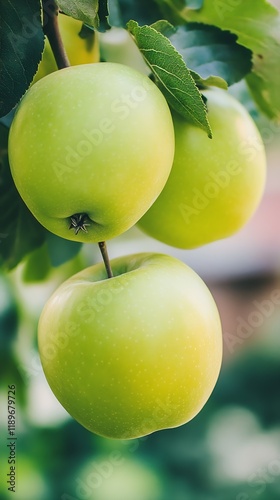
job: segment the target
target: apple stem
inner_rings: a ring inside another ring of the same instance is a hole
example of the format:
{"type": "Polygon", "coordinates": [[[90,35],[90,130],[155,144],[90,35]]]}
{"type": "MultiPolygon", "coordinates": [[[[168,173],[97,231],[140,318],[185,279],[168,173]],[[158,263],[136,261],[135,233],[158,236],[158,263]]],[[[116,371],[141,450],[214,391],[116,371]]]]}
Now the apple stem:
{"type": "Polygon", "coordinates": [[[43,0],[43,26],[44,32],[48,39],[52,49],[58,69],[62,69],[71,66],[63,44],[59,29],[58,22],[58,16],[59,10],[55,0],[43,0]]]}
{"type": "Polygon", "coordinates": [[[104,241],[98,243],[102,256],[106,270],[108,278],[112,278],[113,276],[113,274],[109,258],[107,249],[106,242],[104,241]]]}

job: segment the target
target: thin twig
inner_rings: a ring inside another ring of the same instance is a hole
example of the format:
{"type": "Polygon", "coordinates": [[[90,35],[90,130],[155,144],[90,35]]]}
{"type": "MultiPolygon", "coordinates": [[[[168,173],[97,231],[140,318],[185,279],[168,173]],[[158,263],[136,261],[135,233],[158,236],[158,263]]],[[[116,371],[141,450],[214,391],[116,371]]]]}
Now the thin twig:
{"type": "Polygon", "coordinates": [[[71,66],[63,44],[59,29],[58,20],[58,8],[54,0],[43,0],[43,20],[44,32],[48,39],[50,43],[56,62],[58,69],[62,69],[71,66]]]}
{"type": "Polygon", "coordinates": [[[106,270],[108,278],[112,278],[113,276],[113,274],[109,258],[107,250],[106,242],[104,241],[98,243],[102,256],[106,270]]]}

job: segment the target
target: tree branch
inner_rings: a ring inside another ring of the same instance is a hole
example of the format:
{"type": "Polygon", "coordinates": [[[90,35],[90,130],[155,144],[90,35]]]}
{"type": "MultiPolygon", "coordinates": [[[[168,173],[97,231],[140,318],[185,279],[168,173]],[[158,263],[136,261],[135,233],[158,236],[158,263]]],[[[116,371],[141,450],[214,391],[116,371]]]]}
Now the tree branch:
{"type": "Polygon", "coordinates": [[[48,39],[50,43],[56,62],[58,69],[62,69],[71,66],[65,50],[60,33],[58,23],[58,6],[54,0],[43,0],[43,26],[44,32],[48,39]]]}
{"type": "Polygon", "coordinates": [[[105,266],[107,273],[108,278],[112,278],[113,276],[112,268],[111,267],[109,258],[105,241],[98,243],[102,256],[105,266]]]}

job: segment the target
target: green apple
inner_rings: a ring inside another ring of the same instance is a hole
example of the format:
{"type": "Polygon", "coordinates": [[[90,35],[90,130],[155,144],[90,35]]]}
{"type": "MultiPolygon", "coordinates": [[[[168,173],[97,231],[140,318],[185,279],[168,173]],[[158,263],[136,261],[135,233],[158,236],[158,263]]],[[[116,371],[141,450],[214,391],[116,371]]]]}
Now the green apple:
{"type": "MultiPolygon", "coordinates": [[[[83,23],[66,15],[60,14],[58,17],[58,22],[63,43],[71,65],[76,65],[92,63],[99,61],[99,50],[98,33],[94,31],[91,36],[84,39],[79,36],[83,23]]],[[[46,40],[43,55],[33,82],[35,82],[47,75],[57,70],[57,67],[53,53],[47,38],[46,40]]]]}
{"type": "Polygon", "coordinates": [[[153,82],[147,77],[128,67],[113,63],[96,63],[66,68],[46,76],[29,89],[20,103],[11,127],[9,139],[9,159],[15,184],[26,205],[42,225],[52,232],[67,239],[86,242],[98,242],[117,236],[133,226],[153,203],[163,188],[170,172],[174,155],[174,133],[172,119],[166,100],[153,82]]]}
{"type": "Polygon", "coordinates": [[[200,277],[187,266],[175,258],[161,254],[145,253],[113,259],[111,263],[114,277],[107,279],[103,263],[92,266],[75,275],[62,284],[47,302],[41,314],[38,330],[39,351],[46,378],[54,394],[67,411],[86,428],[95,433],[109,438],[128,439],[145,435],[160,429],[176,427],[192,419],[203,407],[215,386],[221,365],[222,349],[222,340],[220,319],[213,297],[200,277]]]}
{"type": "Polygon", "coordinates": [[[209,113],[209,120],[213,133],[213,137],[211,141],[202,130],[188,123],[175,114],[173,118],[175,133],[175,155],[171,174],[162,192],[154,204],[139,222],[140,228],[153,237],[167,244],[181,248],[193,248],[234,234],[248,221],[258,206],[264,189],[266,170],[266,162],[263,142],[254,122],[244,107],[226,92],[221,90],[208,90],[204,92],[207,99],[207,105],[209,113]]]}

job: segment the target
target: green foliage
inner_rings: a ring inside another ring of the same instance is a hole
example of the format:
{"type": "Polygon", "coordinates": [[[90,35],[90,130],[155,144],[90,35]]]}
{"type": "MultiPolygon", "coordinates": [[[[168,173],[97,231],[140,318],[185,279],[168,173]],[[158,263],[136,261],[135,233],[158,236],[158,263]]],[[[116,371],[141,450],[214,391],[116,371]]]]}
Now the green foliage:
{"type": "Polygon", "coordinates": [[[120,26],[125,27],[129,20],[134,19],[142,26],[147,24],[149,25],[155,22],[162,17],[161,12],[155,1],[147,0],[136,1],[126,0],[118,0],[117,2],[114,0],[109,0],[109,8],[110,14],[109,18],[111,26],[120,26]]]}
{"type": "Polygon", "coordinates": [[[11,347],[16,335],[18,326],[18,313],[13,295],[12,294],[8,281],[4,277],[3,275],[0,275],[0,342],[1,346],[0,357],[1,362],[0,363],[1,369],[3,364],[5,357],[10,354],[11,347]]]}
{"type": "Polygon", "coordinates": [[[252,66],[251,59],[251,51],[236,43],[236,36],[227,31],[223,31],[217,28],[212,26],[194,23],[189,23],[178,27],[177,31],[169,37],[170,41],[182,56],[186,64],[189,68],[194,79],[198,85],[207,86],[213,85],[219,87],[224,88],[237,82],[246,76],[250,71],[252,66]]]}
{"type": "Polygon", "coordinates": [[[199,126],[208,133],[211,138],[211,131],[207,116],[205,105],[192,77],[181,56],[172,45],[170,42],[160,31],[164,31],[171,26],[166,23],[160,22],[153,25],[140,27],[135,21],[128,22],[128,29],[134,36],[137,44],[143,56],[150,67],[154,75],[156,83],[165,96],[171,107],[189,121],[199,126]]]}
{"type": "Polygon", "coordinates": [[[24,268],[22,278],[25,283],[32,283],[41,281],[45,280],[48,276],[51,269],[51,265],[47,245],[45,244],[40,247],[32,251],[27,257],[24,268]]]}
{"type": "Polygon", "coordinates": [[[183,15],[185,13],[190,10],[198,10],[202,8],[204,0],[157,0],[158,4],[164,7],[165,6],[170,6],[168,7],[179,15],[183,15]]]}
{"type": "Polygon", "coordinates": [[[59,237],[52,233],[47,232],[47,236],[46,240],[48,252],[48,257],[49,255],[50,262],[53,267],[57,267],[68,261],[72,260],[79,252],[82,246],[82,244],[78,242],[70,241],[59,237]]]}
{"type": "Polygon", "coordinates": [[[40,19],[42,14],[40,0],[7,0],[1,3],[1,35],[0,44],[1,48],[0,63],[1,69],[0,92],[0,116],[4,116],[14,107],[25,92],[31,83],[40,61],[44,46],[44,37],[40,19]]]}
{"type": "Polygon", "coordinates": [[[252,0],[233,2],[228,2],[228,0],[205,0],[202,8],[198,11],[184,10],[176,11],[180,16],[182,21],[190,21],[214,25],[237,35],[239,43],[253,52],[253,65],[252,72],[248,78],[248,83],[253,93],[255,99],[263,111],[271,118],[280,119],[280,96],[279,92],[280,82],[280,72],[275,68],[279,68],[280,60],[280,16],[278,11],[265,0],[252,0]]]}
{"type": "Polygon", "coordinates": [[[58,0],[57,2],[61,10],[68,15],[76,19],[81,21],[85,24],[101,30],[108,29],[109,27],[107,20],[109,14],[106,0],[75,0],[70,2],[67,0],[58,0]]]}
{"type": "Polygon", "coordinates": [[[182,16],[190,10],[197,10],[203,7],[203,0],[156,0],[160,10],[165,18],[176,25],[182,24],[182,16]]]}
{"type": "MultiPolygon", "coordinates": [[[[2,154],[0,157],[0,225],[1,229],[0,236],[0,262],[5,268],[10,270],[18,264],[25,256],[28,253],[42,244],[45,238],[45,229],[40,225],[29,211],[23,202],[16,189],[11,175],[6,151],[2,148],[2,154]]],[[[3,129],[1,125],[0,132],[1,136],[3,129]]]]}

